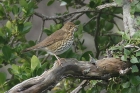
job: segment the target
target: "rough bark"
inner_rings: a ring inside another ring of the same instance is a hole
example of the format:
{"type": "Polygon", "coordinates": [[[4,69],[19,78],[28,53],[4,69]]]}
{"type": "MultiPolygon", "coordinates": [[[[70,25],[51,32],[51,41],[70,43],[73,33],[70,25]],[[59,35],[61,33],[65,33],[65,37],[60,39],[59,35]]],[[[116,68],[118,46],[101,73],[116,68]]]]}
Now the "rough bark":
{"type": "Polygon", "coordinates": [[[133,36],[136,31],[135,26],[133,25],[135,25],[134,21],[134,17],[133,19],[130,13],[131,6],[130,5],[130,1],[128,0],[124,0],[123,3],[123,8],[122,6],[123,10],[123,18],[124,28],[125,32],[128,32],[131,38],[133,36]]]}

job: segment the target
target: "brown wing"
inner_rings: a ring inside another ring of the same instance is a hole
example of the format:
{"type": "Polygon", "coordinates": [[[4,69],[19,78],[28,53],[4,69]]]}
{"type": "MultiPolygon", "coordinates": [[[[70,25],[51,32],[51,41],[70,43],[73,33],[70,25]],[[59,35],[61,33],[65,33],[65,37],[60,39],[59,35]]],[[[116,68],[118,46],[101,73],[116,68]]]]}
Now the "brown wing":
{"type": "Polygon", "coordinates": [[[51,45],[57,42],[62,40],[65,36],[66,32],[63,30],[61,29],[57,31],[52,34],[42,41],[36,45],[26,49],[23,51],[27,51],[34,50],[46,47],[51,45]]]}

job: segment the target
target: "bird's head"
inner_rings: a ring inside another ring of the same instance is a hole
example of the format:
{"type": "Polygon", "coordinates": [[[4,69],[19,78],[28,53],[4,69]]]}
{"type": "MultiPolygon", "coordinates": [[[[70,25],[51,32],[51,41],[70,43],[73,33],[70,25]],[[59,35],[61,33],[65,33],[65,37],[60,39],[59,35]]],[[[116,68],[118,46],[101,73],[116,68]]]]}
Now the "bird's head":
{"type": "Polygon", "coordinates": [[[66,22],[62,28],[64,31],[71,32],[75,32],[77,28],[77,27],[74,23],[70,22],[67,22],[67,24],[66,22]]]}

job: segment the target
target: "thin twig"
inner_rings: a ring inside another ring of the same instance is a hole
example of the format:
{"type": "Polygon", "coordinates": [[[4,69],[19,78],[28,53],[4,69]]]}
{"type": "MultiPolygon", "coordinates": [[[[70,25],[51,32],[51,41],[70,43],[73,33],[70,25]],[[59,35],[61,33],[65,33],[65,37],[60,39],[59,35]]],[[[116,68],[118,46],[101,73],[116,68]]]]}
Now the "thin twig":
{"type": "Polygon", "coordinates": [[[94,19],[98,17],[96,16],[93,17],[87,22],[82,26],[85,26],[94,19]]]}
{"type": "Polygon", "coordinates": [[[79,93],[79,91],[87,85],[88,81],[89,80],[83,80],[80,85],[71,92],[72,93],[79,93]]]}
{"type": "Polygon", "coordinates": [[[13,35],[10,39],[10,43],[9,41],[8,45],[13,46],[13,44],[15,37],[13,35]]]}
{"type": "Polygon", "coordinates": [[[122,20],[123,20],[123,18],[114,14],[109,14],[111,15],[122,20]]]}
{"type": "Polygon", "coordinates": [[[122,36],[120,34],[113,32],[111,33],[107,33],[102,36],[122,36]]]}
{"type": "Polygon", "coordinates": [[[115,24],[119,31],[121,31],[121,30],[116,22],[116,21],[113,20],[114,25],[115,24]]]}
{"type": "Polygon", "coordinates": [[[45,56],[41,63],[44,64],[46,60],[47,59],[48,59],[50,55],[48,54],[49,55],[45,56]]]}
{"type": "Polygon", "coordinates": [[[115,24],[115,25],[120,32],[121,30],[116,22],[115,20],[114,22],[114,19],[108,21],[112,23],[114,24],[115,24]]]}
{"type": "Polygon", "coordinates": [[[45,22],[45,20],[41,20],[44,22],[42,22],[41,33],[40,33],[38,38],[37,43],[39,43],[42,37],[44,28],[45,22]]]}
{"type": "MultiPolygon", "coordinates": [[[[42,19],[43,22],[42,23],[41,31],[38,38],[37,43],[39,43],[42,37],[44,28],[45,22],[46,21],[42,19]]],[[[38,55],[38,51],[36,51],[36,55],[38,55]]]]}
{"type": "Polygon", "coordinates": [[[81,13],[74,16],[74,17],[69,20],[69,21],[73,22],[73,21],[78,19],[78,18],[84,14],[85,13],[81,13]]]}
{"type": "Polygon", "coordinates": [[[73,14],[82,13],[91,12],[95,12],[95,10],[80,10],[82,11],[77,11],[69,13],[70,14],[65,14],[61,16],[54,16],[50,17],[43,14],[41,14],[37,12],[34,13],[35,15],[39,17],[44,19],[45,20],[51,20],[56,19],[60,19],[64,18],[68,16],[72,16],[73,14]]]}
{"type": "Polygon", "coordinates": [[[97,40],[99,36],[100,28],[100,21],[101,11],[100,11],[97,17],[96,25],[95,38],[94,37],[96,51],[96,58],[98,58],[100,53],[100,51],[98,45],[98,40],[97,40]]]}
{"type": "Polygon", "coordinates": [[[29,17],[25,19],[24,23],[27,22],[31,21],[29,20],[34,16],[29,16],[29,17]]]}

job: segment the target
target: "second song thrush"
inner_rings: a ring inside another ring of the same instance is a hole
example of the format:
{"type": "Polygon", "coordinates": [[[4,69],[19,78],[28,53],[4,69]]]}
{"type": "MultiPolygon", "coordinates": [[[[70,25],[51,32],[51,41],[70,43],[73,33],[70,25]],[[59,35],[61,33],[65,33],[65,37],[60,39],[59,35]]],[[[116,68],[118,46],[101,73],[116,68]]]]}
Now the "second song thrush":
{"type": "Polygon", "coordinates": [[[74,40],[74,33],[76,30],[76,26],[75,24],[71,22],[66,22],[68,23],[65,23],[63,27],[60,29],[56,31],[45,39],[39,43],[34,46],[31,47],[24,50],[24,52],[32,50],[38,50],[43,49],[47,51],[47,54],[53,55],[57,58],[59,66],[61,63],[58,57],[56,56],[63,53],[69,49],[72,45],[74,40]]]}

